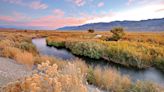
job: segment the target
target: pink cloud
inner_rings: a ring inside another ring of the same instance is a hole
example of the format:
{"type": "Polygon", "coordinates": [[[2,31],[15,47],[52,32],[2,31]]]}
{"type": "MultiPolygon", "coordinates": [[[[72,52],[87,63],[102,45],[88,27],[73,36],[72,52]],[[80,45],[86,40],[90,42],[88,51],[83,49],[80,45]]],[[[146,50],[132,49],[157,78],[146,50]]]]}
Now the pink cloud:
{"type": "Polygon", "coordinates": [[[0,16],[0,21],[8,22],[12,22],[16,21],[15,18],[14,18],[10,16],[0,16]]]}
{"type": "Polygon", "coordinates": [[[127,5],[129,5],[136,0],[128,0],[127,5]]]}
{"type": "Polygon", "coordinates": [[[104,6],[104,2],[100,2],[100,4],[99,2],[97,6],[100,7],[104,6]]]}
{"type": "Polygon", "coordinates": [[[38,27],[42,27],[51,28],[49,29],[53,28],[53,29],[65,26],[77,25],[85,23],[87,20],[86,18],[81,18],[67,17],[58,17],[50,15],[49,16],[45,16],[43,17],[37,18],[29,22],[23,23],[18,25],[23,26],[29,26],[38,27]]]}
{"type": "Polygon", "coordinates": [[[9,22],[14,23],[12,22],[25,21],[32,19],[30,17],[18,12],[14,11],[13,11],[11,15],[12,16],[0,16],[0,21],[9,22]]]}
{"type": "Polygon", "coordinates": [[[35,10],[40,9],[44,9],[48,8],[48,5],[44,3],[43,3],[40,1],[24,2],[26,1],[20,0],[3,0],[4,2],[8,2],[9,3],[18,5],[28,7],[32,9],[37,9],[35,10]]]}
{"type": "Polygon", "coordinates": [[[164,8],[160,9],[159,9],[154,12],[164,12],[164,8]]]}
{"type": "Polygon", "coordinates": [[[7,2],[13,4],[24,5],[22,1],[23,0],[4,0],[2,1],[7,2]]]}
{"type": "Polygon", "coordinates": [[[63,11],[59,9],[55,9],[53,12],[56,16],[60,17],[64,16],[64,11],[63,11]]]}
{"type": "Polygon", "coordinates": [[[29,6],[30,8],[35,9],[44,9],[48,8],[48,5],[45,4],[40,2],[41,1],[35,1],[31,2],[31,4],[29,6]]]}
{"type": "Polygon", "coordinates": [[[83,6],[85,4],[85,0],[71,0],[78,6],[83,6]]]}

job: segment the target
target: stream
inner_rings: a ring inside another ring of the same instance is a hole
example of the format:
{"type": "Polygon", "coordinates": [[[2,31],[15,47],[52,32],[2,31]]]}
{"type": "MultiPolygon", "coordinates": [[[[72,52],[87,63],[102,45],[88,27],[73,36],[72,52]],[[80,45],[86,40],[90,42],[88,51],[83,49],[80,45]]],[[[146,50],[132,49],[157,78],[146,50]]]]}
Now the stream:
{"type": "Polygon", "coordinates": [[[157,69],[152,67],[142,70],[140,70],[132,68],[127,68],[123,66],[117,64],[109,63],[109,60],[108,62],[104,60],[97,60],[85,57],[79,57],[74,55],[70,52],[67,50],[63,48],[60,48],[50,47],[46,45],[46,41],[45,38],[36,38],[32,40],[33,43],[36,47],[40,54],[45,55],[52,56],[66,60],[70,60],[72,59],[79,58],[83,60],[88,64],[95,66],[98,65],[102,67],[110,67],[115,68],[123,75],[129,75],[132,80],[133,82],[134,80],[134,82],[138,80],[151,81],[157,83],[161,85],[164,85],[164,73],[163,73],[157,69]]]}

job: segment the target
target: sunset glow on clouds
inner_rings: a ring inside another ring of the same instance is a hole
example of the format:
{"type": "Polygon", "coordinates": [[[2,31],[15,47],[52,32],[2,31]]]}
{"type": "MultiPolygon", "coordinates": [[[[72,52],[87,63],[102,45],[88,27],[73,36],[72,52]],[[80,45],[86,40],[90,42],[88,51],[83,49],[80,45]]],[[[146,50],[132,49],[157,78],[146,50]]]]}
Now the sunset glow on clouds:
{"type": "Polygon", "coordinates": [[[104,22],[108,22],[118,20],[122,21],[123,20],[141,20],[145,19],[162,18],[164,17],[164,0],[153,0],[155,1],[149,0],[117,0],[119,1],[113,0],[0,0],[0,27],[8,27],[25,28],[34,29],[32,28],[39,29],[54,29],[65,26],[80,25],[87,23],[104,22]]]}

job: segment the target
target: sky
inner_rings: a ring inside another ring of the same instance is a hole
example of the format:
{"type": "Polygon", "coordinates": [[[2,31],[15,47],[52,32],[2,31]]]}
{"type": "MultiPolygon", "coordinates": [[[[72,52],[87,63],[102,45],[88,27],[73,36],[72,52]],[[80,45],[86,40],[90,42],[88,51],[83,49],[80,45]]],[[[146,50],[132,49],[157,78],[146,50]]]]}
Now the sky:
{"type": "Polygon", "coordinates": [[[108,22],[114,21],[133,20],[142,20],[158,18],[164,18],[164,0],[0,0],[0,27],[16,28],[33,29],[41,29],[54,30],[54,29],[66,26],[71,26],[82,25],[87,23],[108,22]]]}

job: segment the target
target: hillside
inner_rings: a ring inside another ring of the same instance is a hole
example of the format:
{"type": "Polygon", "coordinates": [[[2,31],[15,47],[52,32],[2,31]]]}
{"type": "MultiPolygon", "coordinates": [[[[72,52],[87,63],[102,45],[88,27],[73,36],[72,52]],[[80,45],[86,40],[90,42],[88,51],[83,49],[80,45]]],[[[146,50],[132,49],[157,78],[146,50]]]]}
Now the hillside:
{"type": "Polygon", "coordinates": [[[109,30],[113,28],[114,27],[123,27],[128,31],[164,31],[164,18],[160,18],[162,19],[151,19],[147,20],[135,21],[115,21],[106,23],[104,22],[96,23],[86,24],[78,26],[69,26],[56,29],[58,30],[84,30],[93,29],[101,31],[109,30]]]}

